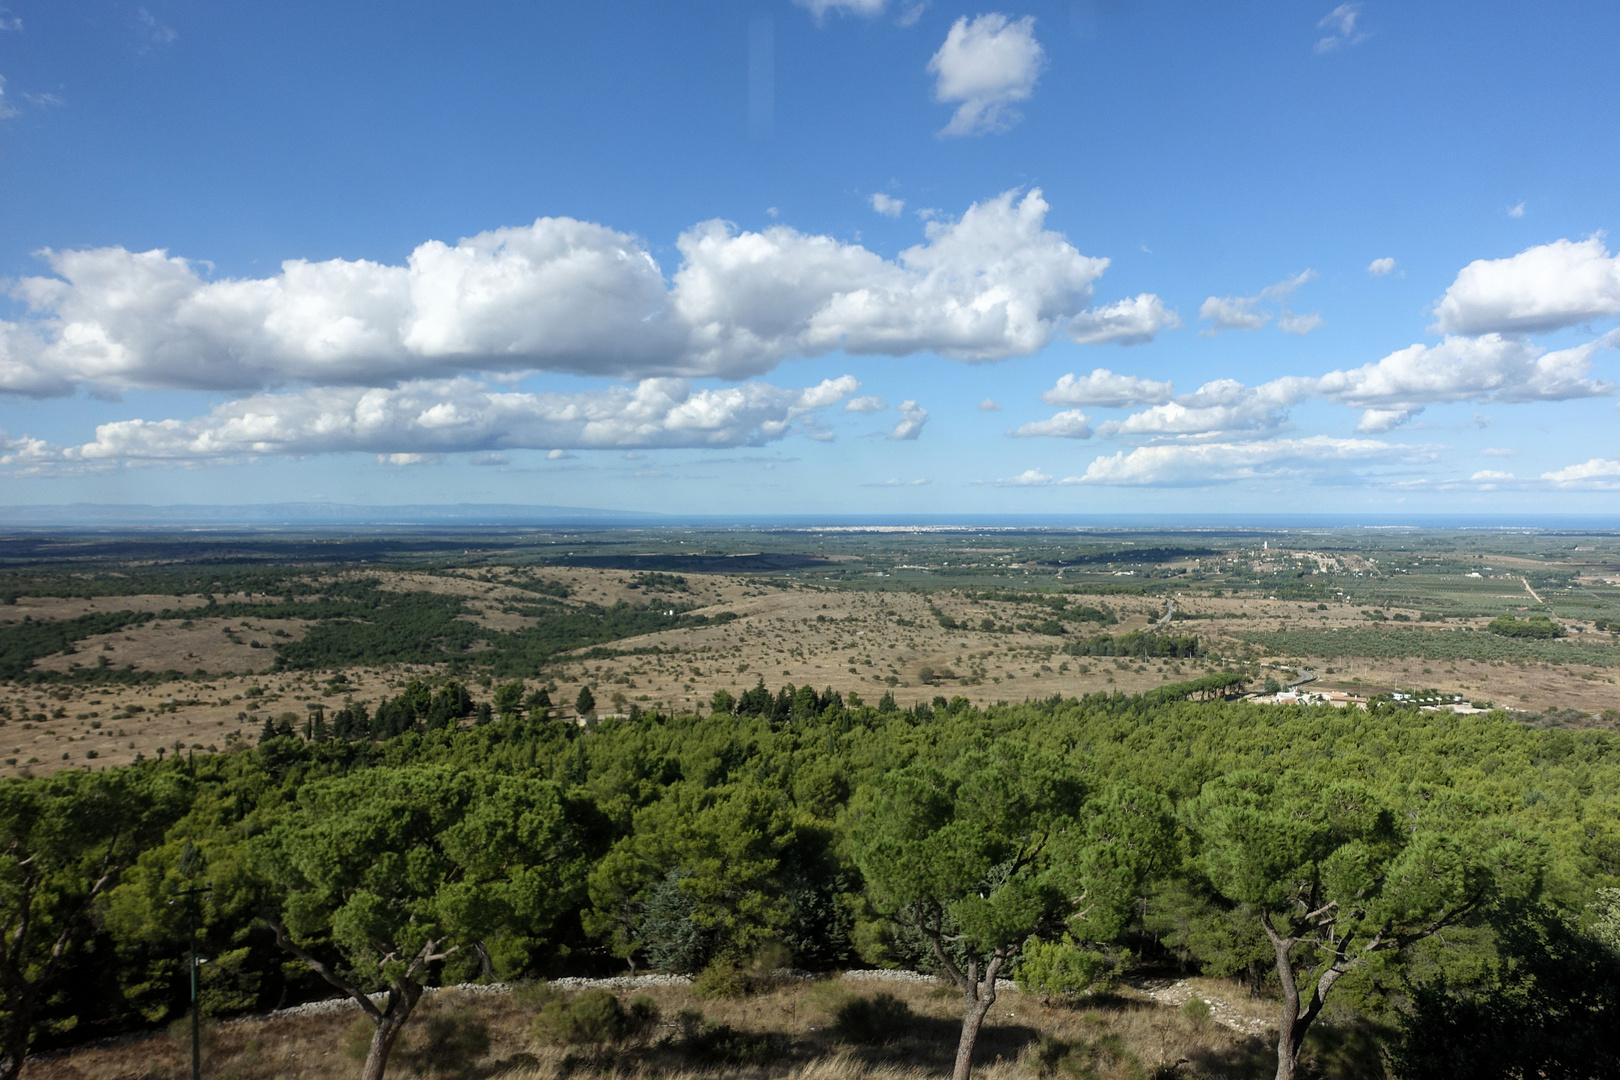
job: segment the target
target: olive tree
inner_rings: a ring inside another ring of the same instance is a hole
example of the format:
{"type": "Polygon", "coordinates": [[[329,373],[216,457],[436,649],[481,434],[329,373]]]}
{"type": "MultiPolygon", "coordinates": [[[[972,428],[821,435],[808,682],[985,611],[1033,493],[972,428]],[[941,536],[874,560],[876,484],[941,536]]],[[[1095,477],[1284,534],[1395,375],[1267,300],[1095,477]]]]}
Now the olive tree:
{"type": "Polygon", "coordinates": [[[339,990],[354,999],[375,1025],[362,1075],[363,1080],[382,1080],[392,1045],[412,1013],[436,965],[459,952],[474,951],[490,975],[522,969],[536,940],[573,898],[582,875],[581,854],[559,788],[550,781],[462,772],[442,766],[371,770],[359,775],[310,783],[299,791],[297,808],[251,842],[256,869],[267,887],[264,916],[279,944],[339,990]]]}
{"type": "Polygon", "coordinates": [[[1310,774],[1291,772],[1278,777],[1239,772],[1208,782],[1189,810],[1200,866],[1214,893],[1242,917],[1253,920],[1271,945],[1283,995],[1276,1052],[1278,1080],[1293,1080],[1305,1036],[1338,981],[1380,953],[1395,953],[1446,928],[1479,915],[1498,895],[1529,896],[1539,889],[1541,856],[1535,841],[1511,828],[1486,818],[1400,819],[1371,792],[1355,784],[1329,782],[1310,774]]]}
{"type": "Polygon", "coordinates": [[[1054,867],[1055,839],[1072,826],[1083,792],[1059,762],[1011,743],[996,743],[990,750],[965,753],[945,771],[917,766],[889,773],[874,786],[866,809],[857,812],[850,831],[853,853],[876,908],[924,935],[937,965],[961,991],[964,1013],[953,1073],[955,1080],[968,1080],[978,1033],[996,997],[996,979],[1007,974],[1027,938],[1059,921],[1070,905],[1054,867]]]}

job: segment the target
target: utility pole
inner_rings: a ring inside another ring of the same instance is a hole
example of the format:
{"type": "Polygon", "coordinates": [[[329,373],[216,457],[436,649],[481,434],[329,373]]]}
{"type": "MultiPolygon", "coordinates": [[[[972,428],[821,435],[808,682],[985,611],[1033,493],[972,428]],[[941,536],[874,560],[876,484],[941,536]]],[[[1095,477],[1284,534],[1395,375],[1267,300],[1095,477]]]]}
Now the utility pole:
{"type": "Polygon", "coordinates": [[[177,891],[171,905],[185,900],[188,918],[190,995],[192,1058],[191,1080],[201,1080],[200,1055],[200,1024],[197,945],[196,940],[196,898],[210,896],[210,886],[196,887],[177,891]]]}

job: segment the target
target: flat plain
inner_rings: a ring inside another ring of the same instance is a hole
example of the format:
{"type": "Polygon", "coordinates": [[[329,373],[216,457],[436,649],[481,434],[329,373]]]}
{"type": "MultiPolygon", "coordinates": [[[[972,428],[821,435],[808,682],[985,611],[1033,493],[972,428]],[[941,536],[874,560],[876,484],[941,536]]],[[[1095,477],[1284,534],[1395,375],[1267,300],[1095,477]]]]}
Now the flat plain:
{"type": "Polygon", "coordinates": [[[919,528],[914,529],[626,530],[342,536],[14,536],[0,546],[0,775],[101,767],[169,753],[214,753],[255,742],[267,719],[300,727],[357,702],[373,709],[412,681],[461,680],[482,701],[498,686],[521,681],[526,699],[544,689],[557,719],[573,719],[580,688],[590,688],[598,714],[710,711],[715,695],[806,686],[874,704],[888,694],[898,708],[960,695],[977,704],[1146,691],[1221,671],[1243,674],[1248,691],[1293,683],[1365,697],[1401,692],[1514,711],[1528,722],[1614,727],[1620,711],[1620,537],[1543,531],[1257,530],[1166,532],[1130,530],[919,528]],[[1488,629],[1499,615],[1548,617],[1557,637],[1507,637],[1488,629]],[[1177,655],[1153,655],[1153,639],[1181,640],[1177,655]]]}

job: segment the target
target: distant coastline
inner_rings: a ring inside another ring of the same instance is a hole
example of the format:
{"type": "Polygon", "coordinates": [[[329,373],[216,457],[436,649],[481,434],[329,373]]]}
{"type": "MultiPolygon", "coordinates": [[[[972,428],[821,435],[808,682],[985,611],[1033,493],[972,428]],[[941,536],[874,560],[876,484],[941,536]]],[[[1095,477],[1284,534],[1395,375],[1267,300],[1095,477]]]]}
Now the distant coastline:
{"type": "Polygon", "coordinates": [[[173,504],[169,505],[73,503],[0,507],[0,533],[121,529],[213,529],[349,528],[402,529],[548,527],[614,528],[729,528],[808,530],[1138,529],[1178,531],[1370,528],[1393,529],[1580,531],[1620,531],[1620,514],[1323,514],[1319,513],[1053,514],[673,514],[600,508],[510,504],[447,504],[371,505],[309,502],[224,505],[173,504]]]}

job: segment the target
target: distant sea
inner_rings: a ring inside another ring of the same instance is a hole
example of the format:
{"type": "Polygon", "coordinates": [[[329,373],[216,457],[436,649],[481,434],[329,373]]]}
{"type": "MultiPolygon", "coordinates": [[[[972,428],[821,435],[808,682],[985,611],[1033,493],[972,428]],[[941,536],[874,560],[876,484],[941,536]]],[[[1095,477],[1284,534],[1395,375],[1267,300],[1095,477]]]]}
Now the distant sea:
{"type": "Polygon", "coordinates": [[[1326,529],[1527,530],[1553,532],[1620,532],[1620,515],[1488,514],[1235,514],[877,514],[682,515],[546,505],[472,504],[375,506],[331,503],[293,503],[221,505],[78,504],[0,507],[0,532],[234,530],[358,528],[366,530],[513,528],[718,528],[828,530],[1000,529],[1225,531],[1230,530],[1326,529]]]}

